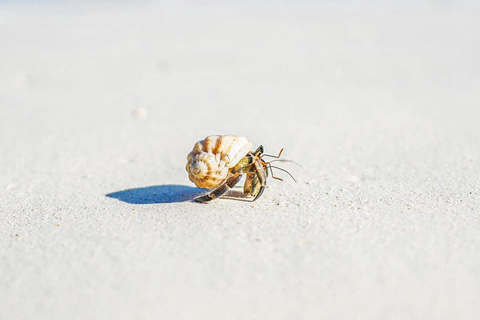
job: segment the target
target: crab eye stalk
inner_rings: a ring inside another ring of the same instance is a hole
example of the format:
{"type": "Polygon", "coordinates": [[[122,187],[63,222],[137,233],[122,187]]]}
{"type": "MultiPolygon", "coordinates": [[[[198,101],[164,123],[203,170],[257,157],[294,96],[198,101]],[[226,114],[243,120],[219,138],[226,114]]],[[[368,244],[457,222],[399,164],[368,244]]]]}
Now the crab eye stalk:
{"type": "Polygon", "coordinates": [[[263,145],[260,145],[256,150],[254,153],[254,156],[258,157],[262,157],[264,152],[264,148],[263,145]]]}

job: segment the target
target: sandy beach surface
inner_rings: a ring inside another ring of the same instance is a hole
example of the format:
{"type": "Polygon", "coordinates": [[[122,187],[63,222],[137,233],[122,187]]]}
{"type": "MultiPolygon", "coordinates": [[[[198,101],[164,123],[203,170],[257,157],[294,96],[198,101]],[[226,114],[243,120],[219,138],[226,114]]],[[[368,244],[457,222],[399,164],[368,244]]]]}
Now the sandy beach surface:
{"type": "Polygon", "coordinates": [[[18,2],[0,2],[0,319],[276,319],[480,319],[480,4],[466,1],[364,2],[163,2],[18,2]],[[264,196],[255,202],[222,199],[206,205],[188,201],[204,191],[191,184],[185,170],[186,156],[195,142],[209,135],[230,133],[248,137],[255,146],[263,144],[267,153],[275,154],[284,147],[283,157],[299,162],[303,166],[279,163],[299,180],[297,184],[277,170],[284,183],[270,178],[264,196]]]}

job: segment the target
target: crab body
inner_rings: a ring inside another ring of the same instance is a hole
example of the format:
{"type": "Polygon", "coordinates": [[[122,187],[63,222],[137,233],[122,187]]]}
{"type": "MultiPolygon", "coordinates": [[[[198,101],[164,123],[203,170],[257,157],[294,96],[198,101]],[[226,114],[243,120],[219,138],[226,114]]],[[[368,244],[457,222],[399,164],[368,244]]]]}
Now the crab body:
{"type": "Polygon", "coordinates": [[[254,197],[253,202],[260,197],[265,187],[268,174],[268,164],[262,160],[263,151],[263,147],[259,146],[256,151],[252,152],[252,144],[244,137],[229,135],[221,136],[209,136],[195,144],[193,150],[188,154],[186,169],[189,174],[189,179],[201,188],[213,189],[210,193],[196,198],[195,201],[200,202],[207,202],[219,197],[238,183],[244,173],[246,178],[243,194],[254,197]]]}

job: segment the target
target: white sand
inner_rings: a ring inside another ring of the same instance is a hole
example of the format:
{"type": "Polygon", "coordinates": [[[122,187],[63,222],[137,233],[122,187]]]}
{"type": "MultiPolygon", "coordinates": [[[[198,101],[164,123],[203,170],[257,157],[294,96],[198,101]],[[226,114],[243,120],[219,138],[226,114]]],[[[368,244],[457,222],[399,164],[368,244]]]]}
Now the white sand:
{"type": "Polygon", "coordinates": [[[381,6],[375,2],[331,4],[285,3],[219,5],[214,2],[123,5],[64,3],[0,6],[0,319],[440,319],[480,319],[480,4],[430,1],[415,5],[395,3],[381,6]],[[197,193],[183,167],[193,143],[209,134],[244,134],[256,145],[262,143],[271,154],[285,147],[284,157],[300,162],[304,169],[285,164],[300,183],[271,181],[262,198],[254,203],[221,199],[207,206],[183,201],[197,193]]]}

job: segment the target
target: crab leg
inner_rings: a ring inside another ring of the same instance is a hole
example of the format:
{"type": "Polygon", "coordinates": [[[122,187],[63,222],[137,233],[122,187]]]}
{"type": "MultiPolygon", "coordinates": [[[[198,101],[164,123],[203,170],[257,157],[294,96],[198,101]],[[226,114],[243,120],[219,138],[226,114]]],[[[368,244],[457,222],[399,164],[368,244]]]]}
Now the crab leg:
{"type": "Polygon", "coordinates": [[[265,169],[260,159],[256,158],[254,164],[253,164],[255,172],[255,178],[253,181],[251,194],[256,197],[252,201],[256,201],[262,194],[265,188],[267,179],[268,172],[265,169]],[[260,185],[259,189],[258,185],[260,185]]]}
{"type": "Polygon", "coordinates": [[[195,198],[194,201],[197,202],[205,203],[215,199],[219,197],[229,190],[229,189],[234,187],[238,182],[241,178],[242,174],[239,172],[229,178],[221,185],[209,193],[205,195],[195,198]]]}

